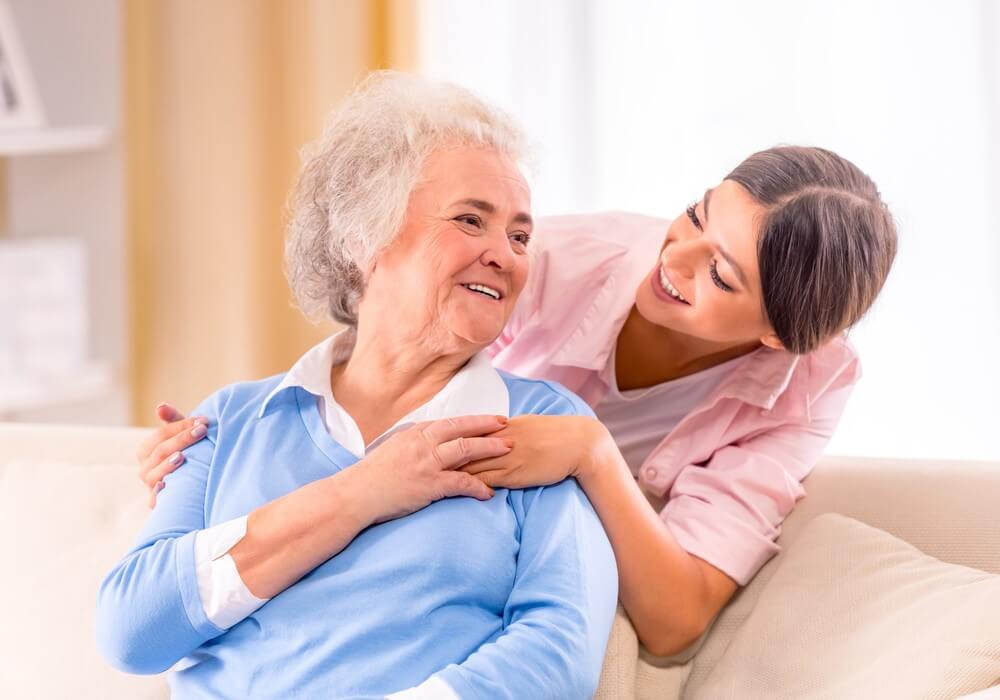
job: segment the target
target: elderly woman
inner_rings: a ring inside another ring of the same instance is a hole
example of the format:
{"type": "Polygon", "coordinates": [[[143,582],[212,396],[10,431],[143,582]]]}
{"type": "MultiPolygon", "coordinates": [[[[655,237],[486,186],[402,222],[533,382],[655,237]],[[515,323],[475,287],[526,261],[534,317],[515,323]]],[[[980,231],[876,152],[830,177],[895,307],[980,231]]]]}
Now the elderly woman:
{"type": "Polygon", "coordinates": [[[588,500],[574,480],[523,490],[492,489],[458,467],[510,452],[512,442],[491,436],[517,414],[594,415],[575,395],[550,382],[522,379],[494,370],[483,350],[499,336],[528,277],[530,193],[517,165],[523,139],[510,122],[463,90],[393,73],[372,78],[338,111],[304,168],[295,199],[287,251],[289,279],[305,311],[323,311],[349,327],[311,350],[284,375],[226,387],[207,399],[197,411],[210,418],[207,437],[186,451],[186,468],[171,474],[138,541],[102,583],[98,603],[98,641],[105,658],[126,671],[153,674],[175,666],[170,685],[182,697],[446,697],[585,698],[595,690],[617,597],[616,567],[609,542],[588,500]]]}

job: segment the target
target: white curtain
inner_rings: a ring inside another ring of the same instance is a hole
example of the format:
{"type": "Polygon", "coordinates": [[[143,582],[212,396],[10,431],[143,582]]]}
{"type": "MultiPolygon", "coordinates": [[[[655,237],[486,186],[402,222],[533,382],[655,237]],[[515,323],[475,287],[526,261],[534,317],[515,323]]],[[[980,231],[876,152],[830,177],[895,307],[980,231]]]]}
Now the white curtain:
{"type": "Polygon", "coordinates": [[[949,3],[906,0],[811,2],[793,0],[747,3],[736,0],[564,0],[491,2],[463,0],[424,0],[421,21],[423,69],[430,74],[464,83],[517,115],[542,146],[533,189],[537,214],[618,208],[672,217],[751,152],[780,143],[822,145],[851,159],[875,178],[899,223],[901,245],[895,268],[877,306],[851,334],[864,362],[865,373],[829,451],[877,456],[1000,458],[1000,352],[1000,36],[1000,8],[991,0],[961,0],[949,3]]]}

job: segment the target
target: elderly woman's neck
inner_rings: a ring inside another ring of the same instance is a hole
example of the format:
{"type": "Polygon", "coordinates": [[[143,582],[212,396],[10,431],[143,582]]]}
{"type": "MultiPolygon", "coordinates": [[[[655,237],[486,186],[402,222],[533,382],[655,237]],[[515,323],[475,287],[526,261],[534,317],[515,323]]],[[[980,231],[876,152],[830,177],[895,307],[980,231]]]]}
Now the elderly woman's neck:
{"type": "Polygon", "coordinates": [[[359,328],[355,345],[347,361],[331,368],[331,387],[336,400],[355,420],[367,444],[383,433],[400,419],[434,397],[469,360],[474,352],[469,350],[449,352],[441,349],[441,344],[426,338],[407,338],[398,333],[376,328],[366,333],[359,328]]]}

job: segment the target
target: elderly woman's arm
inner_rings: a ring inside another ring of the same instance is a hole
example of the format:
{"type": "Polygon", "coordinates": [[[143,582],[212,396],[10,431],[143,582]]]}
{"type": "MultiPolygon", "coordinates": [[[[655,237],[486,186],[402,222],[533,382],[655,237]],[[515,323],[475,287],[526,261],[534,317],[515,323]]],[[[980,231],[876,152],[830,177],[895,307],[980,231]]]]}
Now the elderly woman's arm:
{"type": "MultiPolygon", "coordinates": [[[[227,631],[214,623],[206,610],[199,588],[197,553],[199,535],[206,532],[204,518],[206,485],[209,477],[213,444],[208,439],[189,452],[186,466],[169,477],[169,487],[159,494],[159,500],[135,546],[107,576],[99,589],[97,615],[97,642],[102,653],[115,667],[130,673],[160,673],[204,643],[227,631]]],[[[285,548],[292,554],[301,572],[303,552],[316,558],[325,546],[327,559],[348,544],[373,518],[354,498],[356,475],[347,470],[310,484],[254,512],[295,513],[284,533],[291,538],[310,525],[313,531],[303,547],[285,548]]],[[[251,532],[267,531],[273,524],[264,522],[263,527],[252,527],[251,532]]],[[[278,536],[269,538],[271,546],[280,547],[278,536]]],[[[274,595],[273,587],[264,596],[274,595]]]]}
{"type": "MultiPolygon", "coordinates": [[[[434,675],[424,686],[443,681],[461,698],[591,698],[596,689],[617,601],[617,571],[611,547],[592,506],[574,479],[551,486],[511,493],[511,500],[522,529],[514,585],[504,611],[504,631],[497,639],[480,647],[460,665],[451,665],[434,675]]],[[[392,698],[424,697],[418,688],[397,694],[392,698]]]]}
{"type": "MultiPolygon", "coordinates": [[[[496,639],[481,646],[461,664],[448,666],[417,687],[389,696],[394,700],[418,700],[428,697],[451,697],[441,694],[441,685],[446,686],[460,698],[591,698],[596,689],[617,604],[619,576],[610,542],[592,505],[576,480],[569,478],[543,487],[512,490],[508,496],[521,531],[514,583],[503,613],[504,630],[496,639]]],[[[552,416],[594,416],[592,410],[578,397],[554,383],[536,383],[535,398],[519,408],[524,412],[552,416]]]]}
{"type": "MultiPolygon", "coordinates": [[[[394,436],[357,465],[304,486],[250,513],[246,535],[230,552],[236,564],[236,584],[265,599],[297,582],[301,577],[342,550],[366,527],[419,509],[440,498],[458,494],[488,499],[492,491],[470,476],[452,469],[483,451],[497,452],[496,438],[467,438],[497,429],[499,420],[491,415],[422,424],[394,436]],[[400,474],[397,464],[406,461],[406,474],[400,474]]],[[[206,610],[198,570],[198,537],[213,530],[205,530],[205,498],[215,450],[218,408],[211,399],[201,412],[214,418],[208,437],[188,450],[186,467],[169,476],[169,486],[159,494],[159,500],[135,546],[104,580],[98,595],[97,636],[101,652],[113,665],[132,673],[160,673],[205,642],[226,631],[206,610]]],[[[254,610],[252,606],[227,624],[234,624],[254,610]]]]}

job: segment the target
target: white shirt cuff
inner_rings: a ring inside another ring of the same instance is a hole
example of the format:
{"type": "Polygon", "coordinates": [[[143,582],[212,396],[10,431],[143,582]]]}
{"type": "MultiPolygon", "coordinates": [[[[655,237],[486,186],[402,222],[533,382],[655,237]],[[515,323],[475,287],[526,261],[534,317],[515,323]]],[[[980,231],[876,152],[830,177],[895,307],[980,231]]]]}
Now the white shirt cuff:
{"type": "Polygon", "coordinates": [[[268,601],[258,598],[251,593],[239,575],[235,562],[227,552],[246,535],[247,515],[198,532],[195,537],[195,564],[198,588],[206,616],[213,624],[222,629],[228,629],[248,616],[268,601]]]}
{"type": "Polygon", "coordinates": [[[461,700],[447,683],[438,677],[432,676],[418,686],[400,691],[387,696],[386,700],[461,700]]]}

